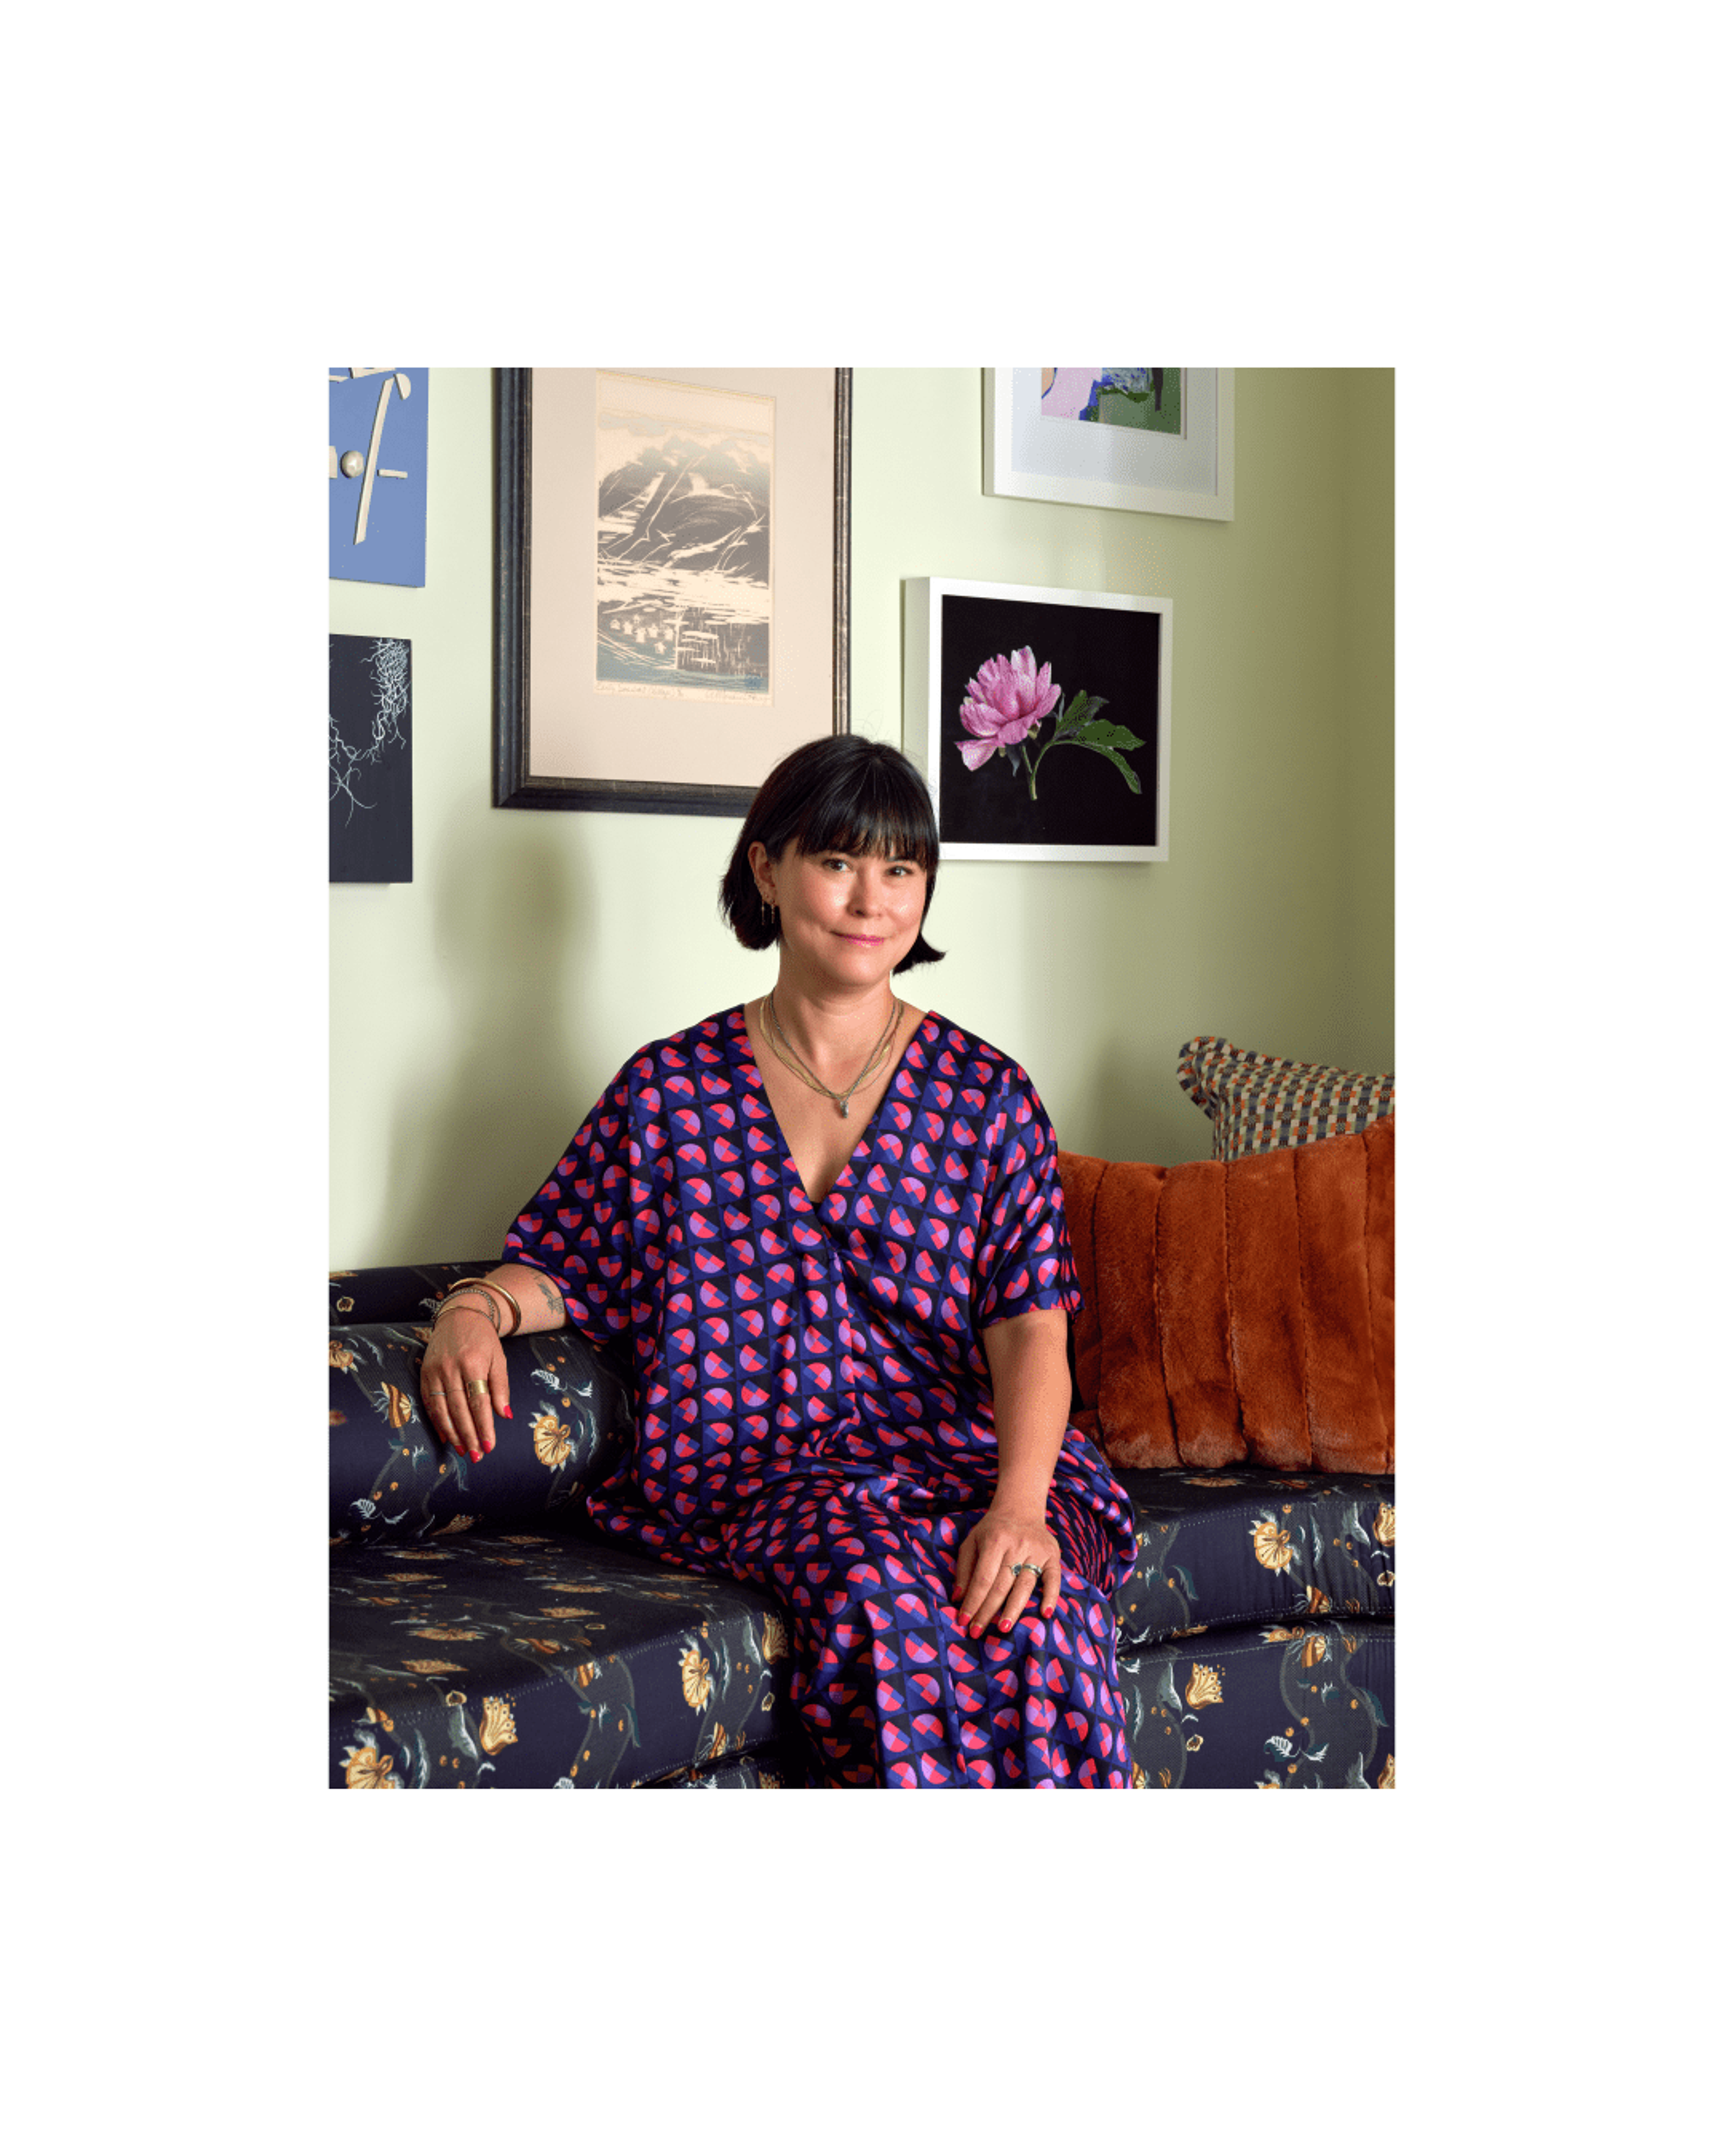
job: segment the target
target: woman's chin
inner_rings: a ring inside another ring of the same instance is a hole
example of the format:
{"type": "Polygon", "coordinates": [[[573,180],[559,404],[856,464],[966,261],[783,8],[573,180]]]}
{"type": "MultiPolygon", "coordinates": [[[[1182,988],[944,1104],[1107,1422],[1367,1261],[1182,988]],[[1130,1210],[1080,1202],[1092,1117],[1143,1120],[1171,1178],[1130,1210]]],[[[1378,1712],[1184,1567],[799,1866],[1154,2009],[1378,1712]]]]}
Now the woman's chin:
{"type": "Polygon", "coordinates": [[[813,971],[822,973],[836,980],[855,985],[884,983],[894,966],[901,963],[906,952],[896,942],[886,939],[870,941],[835,937],[827,940],[817,952],[800,953],[803,963],[813,971]]]}

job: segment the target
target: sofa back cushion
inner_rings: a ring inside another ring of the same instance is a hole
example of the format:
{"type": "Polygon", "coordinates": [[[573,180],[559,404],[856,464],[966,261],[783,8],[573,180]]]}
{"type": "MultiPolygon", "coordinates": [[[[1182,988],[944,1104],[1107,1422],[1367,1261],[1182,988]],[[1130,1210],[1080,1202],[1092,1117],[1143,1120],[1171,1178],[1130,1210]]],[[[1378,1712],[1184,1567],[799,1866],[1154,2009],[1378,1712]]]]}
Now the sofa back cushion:
{"type": "Polygon", "coordinates": [[[1085,1306],[1074,1323],[1074,1358],[1081,1419],[1120,1466],[1218,1468],[1244,1460],[1276,1469],[1366,1474],[1394,1469],[1394,1119],[1352,1134],[1229,1162],[1199,1161],[1171,1168],[1060,1155],[1066,1209],[1085,1306]]]}
{"type": "Polygon", "coordinates": [[[1180,1085],[1212,1121],[1212,1158],[1225,1161],[1359,1131],[1394,1111],[1394,1081],[1392,1074],[1366,1074],[1242,1050],[1219,1037],[1199,1036],[1182,1045],[1176,1069],[1180,1085]]]}

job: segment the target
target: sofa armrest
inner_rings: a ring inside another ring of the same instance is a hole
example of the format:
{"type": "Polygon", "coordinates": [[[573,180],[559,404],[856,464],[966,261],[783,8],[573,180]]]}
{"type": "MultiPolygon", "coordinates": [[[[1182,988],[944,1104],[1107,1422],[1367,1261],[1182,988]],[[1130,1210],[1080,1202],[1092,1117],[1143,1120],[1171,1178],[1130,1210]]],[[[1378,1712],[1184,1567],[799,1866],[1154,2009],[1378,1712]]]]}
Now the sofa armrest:
{"type": "Polygon", "coordinates": [[[580,1333],[568,1328],[503,1342],[513,1416],[495,1418],[495,1448],[476,1464],[448,1449],[425,1425],[418,1394],[418,1373],[429,1324],[346,1323],[330,1331],[330,1534],[331,1542],[418,1542],[475,1525],[543,1527],[552,1515],[559,1526],[584,1527],[583,1493],[613,1471],[634,1440],[631,1389],[619,1360],[595,1351],[580,1333]]]}
{"type": "Polygon", "coordinates": [[[331,1273],[329,1279],[329,1324],[332,1327],[429,1322],[436,1301],[456,1279],[472,1275],[483,1276],[505,1261],[496,1255],[465,1261],[448,1261],[425,1265],[377,1267],[331,1273]]]}

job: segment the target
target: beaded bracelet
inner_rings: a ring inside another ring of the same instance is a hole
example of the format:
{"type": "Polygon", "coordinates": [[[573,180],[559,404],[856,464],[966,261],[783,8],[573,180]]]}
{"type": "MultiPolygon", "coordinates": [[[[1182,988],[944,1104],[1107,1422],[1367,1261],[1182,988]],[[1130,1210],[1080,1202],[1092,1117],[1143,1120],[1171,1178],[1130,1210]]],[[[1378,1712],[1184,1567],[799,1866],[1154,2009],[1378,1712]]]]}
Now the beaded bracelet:
{"type": "Polygon", "coordinates": [[[493,1321],[501,1338],[510,1337],[521,1328],[522,1315],[519,1301],[498,1281],[480,1279],[476,1276],[465,1276],[452,1284],[444,1294],[444,1301],[460,1290],[475,1290],[489,1296],[495,1295],[501,1297],[513,1312],[515,1322],[509,1333],[504,1332],[500,1316],[493,1305],[493,1321]]]}
{"type": "Polygon", "coordinates": [[[458,1305],[455,1300],[457,1290],[453,1287],[439,1297],[434,1319],[434,1326],[449,1309],[458,1307],[474,1310],[476,1315],[482,1309],[498,1333],[500,1339],[503,1337],[501,1306],[485,1289],[468,1286],[459,1290],[461,1299],[458,1305]],[[476,1305],[470,1299],[476,1292],[484,1297],[483,1303],[476,1305]]]}

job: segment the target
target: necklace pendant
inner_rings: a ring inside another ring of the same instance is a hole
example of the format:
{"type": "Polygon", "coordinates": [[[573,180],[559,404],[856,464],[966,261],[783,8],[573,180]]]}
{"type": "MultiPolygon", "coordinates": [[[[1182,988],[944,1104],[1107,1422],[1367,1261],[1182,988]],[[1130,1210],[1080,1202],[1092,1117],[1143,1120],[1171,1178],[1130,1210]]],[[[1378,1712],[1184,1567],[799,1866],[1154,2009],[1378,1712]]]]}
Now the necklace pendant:
{"type": "Polygon", "coordinates": [[[849,1101],[845,1100],[839,1102],[840,1116],[848,1119],[849,1112],[849,1101]]]}

